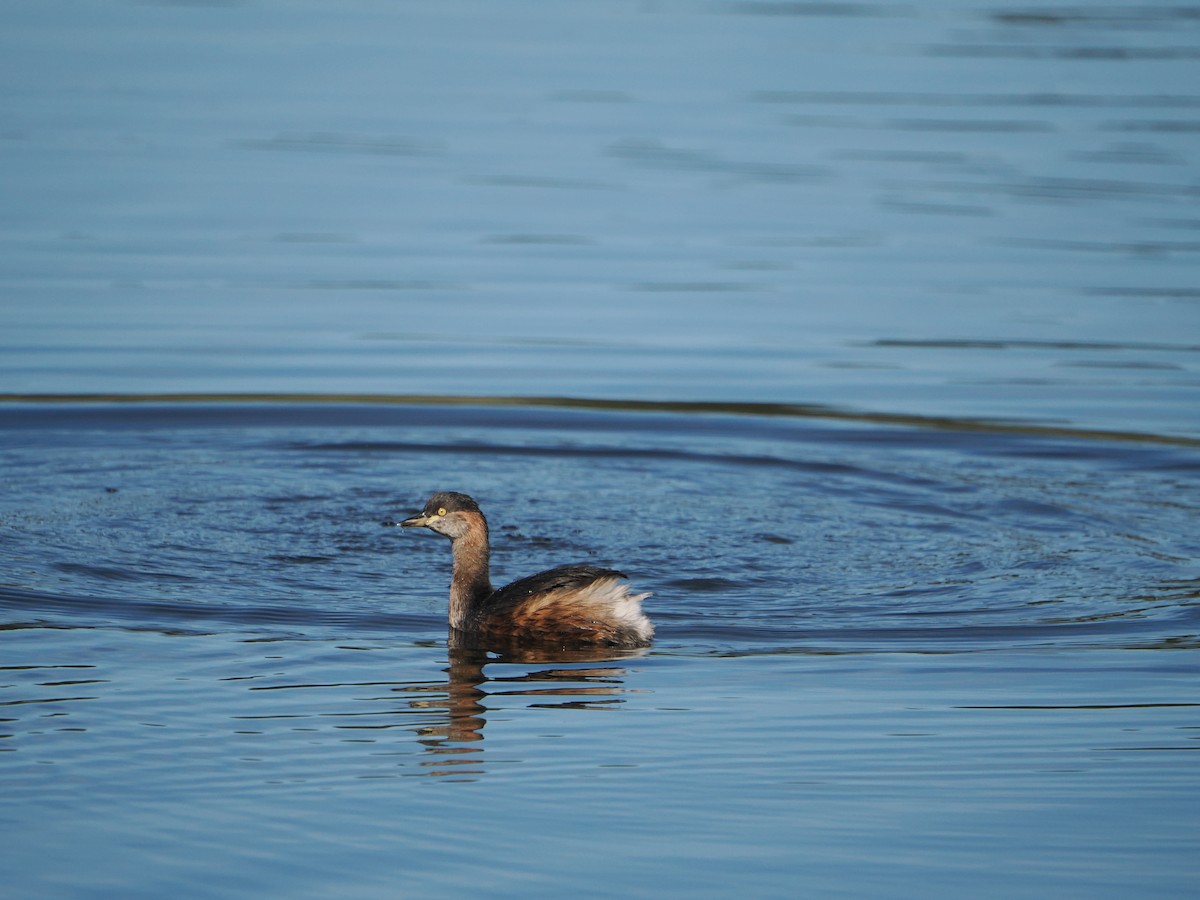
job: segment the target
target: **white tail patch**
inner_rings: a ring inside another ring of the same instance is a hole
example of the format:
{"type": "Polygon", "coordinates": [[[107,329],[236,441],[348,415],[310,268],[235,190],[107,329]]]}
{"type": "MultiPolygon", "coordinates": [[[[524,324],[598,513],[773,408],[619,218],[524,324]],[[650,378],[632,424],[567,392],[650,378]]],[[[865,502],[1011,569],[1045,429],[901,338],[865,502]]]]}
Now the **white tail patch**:
{"type": "Polygon", "coordinates": [[[526,611],[534,614],[559,610],[574,617],[584,616],[626,633],[637,641],[649,642],[654,632],[653,625],[640,608],[642,600],[651,595],[651,591],[632,595],[626,582],[616,577],[604,577],[569,592],[569,596],[565,597],[554,591],[529,597],[525,602],[526,611]]]}

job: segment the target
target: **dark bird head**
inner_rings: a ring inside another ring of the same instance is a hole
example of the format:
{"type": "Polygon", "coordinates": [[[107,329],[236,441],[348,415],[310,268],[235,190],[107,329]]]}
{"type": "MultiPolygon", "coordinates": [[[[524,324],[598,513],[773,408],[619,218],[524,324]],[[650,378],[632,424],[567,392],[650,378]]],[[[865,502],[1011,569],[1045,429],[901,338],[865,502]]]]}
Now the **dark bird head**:
{"type": "Polygon", "coordinates": [[[472,527],[482,523],[486,530],[486,522],[475,500],[466,494],[455,492],[438,492],[431,496],[421,513],[397,523],[402,527],[424,527],[452,538],[460,537],[472,527]]]}

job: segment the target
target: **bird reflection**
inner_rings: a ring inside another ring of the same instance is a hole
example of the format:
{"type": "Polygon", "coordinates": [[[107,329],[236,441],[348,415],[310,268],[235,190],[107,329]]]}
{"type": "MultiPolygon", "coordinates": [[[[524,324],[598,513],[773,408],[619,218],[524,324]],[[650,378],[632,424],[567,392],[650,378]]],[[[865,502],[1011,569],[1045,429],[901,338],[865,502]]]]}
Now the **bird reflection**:
{"type": "Polygon", "coordinates": [[[618,665],[573,666],[580,663],[612,663],[644,655],[644,650],[583,649],[561,650],[518,648],[497,652],[451,645],[449,651],[448,682],[403,686],[396,691],[431,695],[408,700],[413,710],[442,710],[445,718],[417,729],[418,740],[434,758],[422,763],[433,776],[473,777],[483,775],[483,732],[489,710],[513,705],[511,698],[527,698],[527,707],[592,710],[610,709],[624,702],[626,669],[618,665]],[[517,666],[547,666],[521,671],[517,666]]]}

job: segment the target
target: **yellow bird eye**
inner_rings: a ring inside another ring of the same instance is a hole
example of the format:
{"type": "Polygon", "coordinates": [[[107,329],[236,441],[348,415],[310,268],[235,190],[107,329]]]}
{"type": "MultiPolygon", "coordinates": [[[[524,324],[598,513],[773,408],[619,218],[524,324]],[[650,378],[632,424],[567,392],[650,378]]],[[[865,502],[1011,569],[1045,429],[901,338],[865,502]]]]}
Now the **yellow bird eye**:
{"type": "Polygon", "coordinates": [[[437,512],[437,516],[444,517],[447,513],[446,509],[443,507],[444,508],[439,508],[437,512]]]}

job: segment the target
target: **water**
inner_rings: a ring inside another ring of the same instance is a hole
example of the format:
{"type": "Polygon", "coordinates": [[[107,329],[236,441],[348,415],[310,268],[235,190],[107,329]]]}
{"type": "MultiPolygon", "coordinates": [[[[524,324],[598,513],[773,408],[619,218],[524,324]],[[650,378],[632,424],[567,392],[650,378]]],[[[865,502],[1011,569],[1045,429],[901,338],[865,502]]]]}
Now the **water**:
{"type": "Polygon", "coordinates": [[[12,896],[729,896],[1183,896],[1195,889],[1200,821],[1200,603],[1200,311],[1196,124],[1200,18],[1190,5],[1019,7],[992,4],[704,3],[325,5],[262,3],[13,4],[0,11],[0,574],[0,861],[12,896]],[[620,566],[643,591],[658,637],[649,652],[611,656],[469,657],[446,648],[447,545],[440,538],[379,527],[442,488],[472,492],[492,519],[497,583],[570,560],[620,566]]]}
{"type": "Polygon", "coordinates": [[[1200,588],[1194,520],[1200,489],[1195,447],[836,423],[821,419],[515,407],[337,405],[9,406],[0,438],[9,485],[0,508],[0,551],[5,561],[4,764],[10,881],[21,894],[460,895],[492,884],[498,894],[724,894],[733,883],[761,894],[974,893],[1177,894],[1195,875],[1200,588]],[[430,489],[468,482],[492,517],[499,582],[567,559],[620,564],[643,590],[659,636],[648,654],[480,659],[449,654],[444,640],[448,549],[443,539],[381,527],[381,520],[418,508],[430,489]],[[78,865],[48,867],[39,850],[70,842],[78,865]],[[980,871],[1004,872],[980,888],[980,871]]]}
{"type": "Polygon", "coordinates": [[[1197,435],[1197,150],[1197,20],[1189,4],[1052,9],[1043,16],[1001,5],[615,2],[547,13],[540,4],[460,2],[428,4],[133,3],[113,9],[84,3],[23,5],[3,12],[2,268],[5,304],[2,382],[7,393],[273,392],[538,395],[817,403],[855,411],[1072,422],[1086,427],[1197,435]]]}

